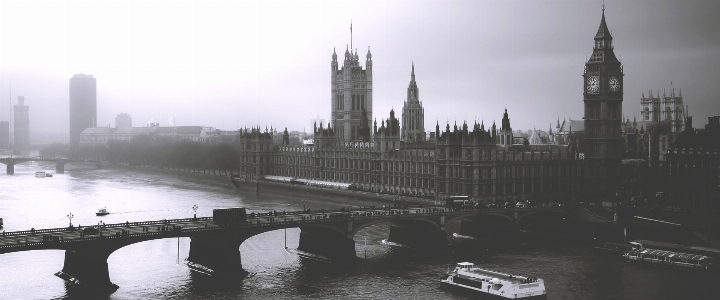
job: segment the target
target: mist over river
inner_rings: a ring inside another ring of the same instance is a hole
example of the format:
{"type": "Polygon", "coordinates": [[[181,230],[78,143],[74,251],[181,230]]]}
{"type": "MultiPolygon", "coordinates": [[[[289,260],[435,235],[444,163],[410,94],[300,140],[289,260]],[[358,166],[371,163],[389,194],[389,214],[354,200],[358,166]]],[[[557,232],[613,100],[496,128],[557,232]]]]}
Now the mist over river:
{"type": "MultiPolygon", "coordinates": [[[[716,286],[720,281],[720,276],[630,263],[619,258],[594,253],[588,246],[569,239],[549,237],[540,242],[533,238],[533,242],[502,246],[490,246],[480,242],[450,237],[450,245],[446,251],[439,252],[393,247],[381,242],[389,235],[389,223],[363,229],[355,237],[358,261],[342,263],[326,263],[299,257],[284,250],[286,235],[288,248],[297,248],[300,229],[277,230],[252,237],[240,246],[243,268],[250,273],[246,277],[229,280],[218,280],[191,271],[182,262],[188,255],[190,238],[169,238],[138,243],[119,249],[108,258],[110,281],[120,286],[117,291],[102,298],[116,299],[471,299],[474,295],[439,288],[439,277],[458,262],[469,261],[486,268],[544,279],[549,299],[717,299],[716,286]]],[[[114,223],[192,217],[192,205],[198,205],[197,216],[211,216],[214,208],[237,206],[245,207],[250,211],[294,211],[303,209],[302,199],[307,199],[306,206],[312,209],[336,209],[345,205],[382,205],[388,203],[364,199],[279,195],[266,190],[258,194],[252,189],[238,191],[220,177],[105,165],[99,169],[94,164],[67,164],[65,174],[55,174],[54,163],[29,162],[15,165],[15,175],[0,174],[0,215],[4,220],[4,231],[63,227],[68,225],[68,213],[72,212],[74,225],[93,225],[99,222],[114,223]],[[55,175],[51,178],[35,178],[34,173],[42,169],[55,175]],[[94,212],[105,206],[112,214],[98,218],[94,212]]],[[[63,268],[64,250],[40,250],[0,254],[0,299],[60,299],[86,295],[53,274],[63,268]]]]}

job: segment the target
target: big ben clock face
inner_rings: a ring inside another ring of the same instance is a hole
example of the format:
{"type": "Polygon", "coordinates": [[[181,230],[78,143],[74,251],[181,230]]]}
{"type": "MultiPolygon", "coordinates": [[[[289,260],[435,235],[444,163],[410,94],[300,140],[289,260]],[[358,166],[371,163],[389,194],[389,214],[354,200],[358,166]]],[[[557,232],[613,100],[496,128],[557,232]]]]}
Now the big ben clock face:
{"type": "Polygon", "coordinates": [[[589,76],[587,80],[587,91],[591,93],[597,93],[599,89],[599,76],[589,76]]]}
{"type": "Polygon", "coordinates": [[[619,80],[615,77],[611,77],[609,81],[609,86],[611,90],[611,91],[616,92],[620,89],[620,85],[619,80]]]}

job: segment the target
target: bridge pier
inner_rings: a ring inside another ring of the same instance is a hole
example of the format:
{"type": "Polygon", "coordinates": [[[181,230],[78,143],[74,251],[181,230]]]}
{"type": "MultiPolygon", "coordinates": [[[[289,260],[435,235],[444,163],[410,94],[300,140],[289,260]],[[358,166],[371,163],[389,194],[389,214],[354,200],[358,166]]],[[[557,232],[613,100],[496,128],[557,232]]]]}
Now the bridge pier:
{"type": "Polygon", "coordinates": [[[65,163],[63,162],[57,162],[56,165],[56,173],[59,174],[64,174],[64,169],[65,163]]]}
{"type": "Polygon", "coordinates": [[[300,238],[298,250],[327,257],[333,259],[357,259],[355,247],[355,243],[351,236],[341,234],[336,230],[320,227],[305,226],[301,228],[300,238]]]}
{"type": "Polygon", "coordinates": [[[447,231],[441,229],[431,225],[426,222],[414,220],[396,220],[391,222],[390,231],[388,241],[412,247],[415,247],[423,249],[441,249],[447,247],[448,241],[447,231]]]}
{"type": "Polygon", "coordinates": [[[112,283],[109,278],[108,267],[107,260],[111,252],[101,251],[94,251],[99,249],[92,247],[91,250],[80,251],[74,250],[66,250],[63,270],[55,274],[56,276],[90,289],[113,292],[118,289],[118,286],[112,283]]]}
{"type": "MultiPolygon", "coordinates": [[[[239,274],[243,273],[240,250],[239,249],[240,245],[244,239],[241,240],[235,237],[223,236],[199,236],[191,237],[189,256],[187,260],[192,263],[201,265],[213,271],[194,268],[198,271],[208,273],[208,275],[218,275],[239,274]]],[[[188,264],[191,268],[195,267],[191,264],[188,264]]]]}
{"type": "Polygon", "coordinates": [[[9,175],[14,175],[14,164],[8,162],[6,166],[6,173],[9,175]]]}

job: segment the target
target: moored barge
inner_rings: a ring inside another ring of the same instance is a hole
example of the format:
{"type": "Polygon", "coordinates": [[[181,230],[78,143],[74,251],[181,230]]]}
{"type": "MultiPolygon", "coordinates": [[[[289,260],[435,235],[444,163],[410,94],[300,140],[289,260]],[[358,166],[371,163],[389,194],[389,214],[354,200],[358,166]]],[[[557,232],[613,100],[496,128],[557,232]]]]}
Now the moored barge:
{"type": "Polygon", "coordinates": [[[699,254],[683,253],[656,249],[642,248],[625,253],[624,256],[628,261],[636,261],[650,263],[667,266],[707,271],[712,270],[717,270],[717,265],[715,265],[712,257],[699,254]]]}
{"type": "Polygon", "coordinates": [[[542,279],[534,277],[527,277],[503,273],[486,269],[476,268],[473,263],[465,262],[460,262],[454,270],[446,274],[441,281],[442,286],[456,287],[471,290],[491,296],[495,298],[520,299],[546,299],[546,293],[544,283],[542,279]]]}

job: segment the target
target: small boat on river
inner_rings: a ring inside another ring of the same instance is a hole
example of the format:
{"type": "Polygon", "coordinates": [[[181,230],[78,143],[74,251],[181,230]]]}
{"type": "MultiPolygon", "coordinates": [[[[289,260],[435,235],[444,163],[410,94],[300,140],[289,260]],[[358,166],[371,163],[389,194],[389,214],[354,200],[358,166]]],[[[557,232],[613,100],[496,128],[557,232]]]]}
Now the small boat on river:
{"type": "Polygon", "coordinates": [[[47,177],[46,172],[44,171],[36,171],[35,173],[35,177],[38,178],[43,178],[47,177]]]}
{"type": "Polygon", "coordinates": [[[441,280],[441,286],[457,287],[463,289],[476,291],[494,298],[523,299],[545,299],[547,295],[545,289],[544,282],[542,279],[534,277],[527,277],[503,273],[486,269],[476,268],[473,263],[465,262],[460,262],[453,271],[447,273],[441,280]]]}
{"type": "Polygon", "coordinates": [[[110,214],[110,212],[105,208],[101,208],[101,210],[100,208],[96,214],[98,216],[102,216],[110,214]]]}

